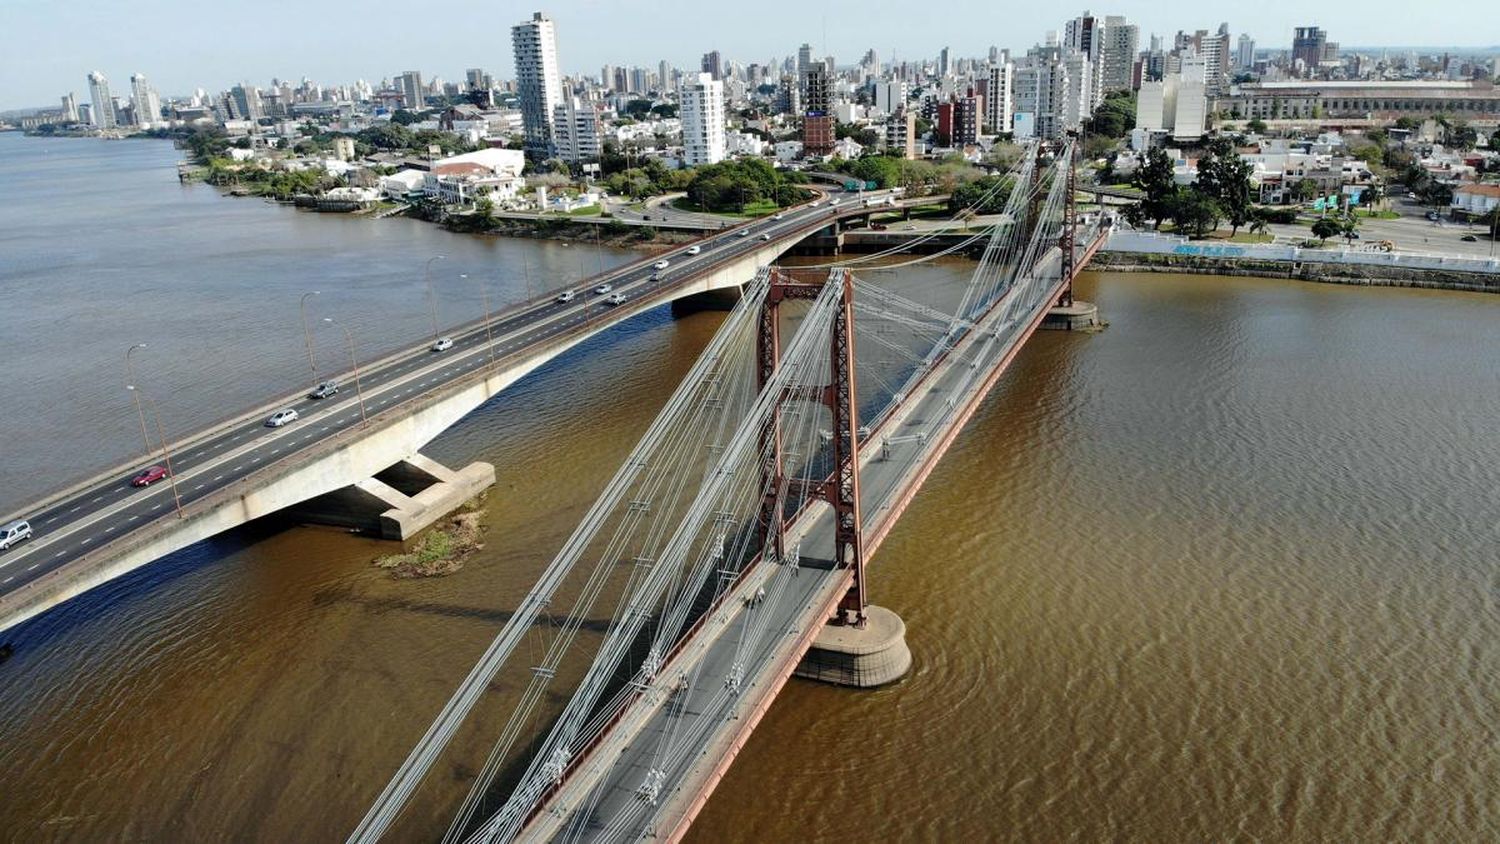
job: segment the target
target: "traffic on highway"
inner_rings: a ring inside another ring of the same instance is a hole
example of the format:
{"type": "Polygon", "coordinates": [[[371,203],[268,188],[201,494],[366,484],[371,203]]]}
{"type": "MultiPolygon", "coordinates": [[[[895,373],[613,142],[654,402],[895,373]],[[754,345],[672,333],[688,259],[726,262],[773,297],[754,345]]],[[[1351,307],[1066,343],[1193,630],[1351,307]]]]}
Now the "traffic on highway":
{"type": "Polygon", "coordinates": [[[570,289],[553,291],[491,319],[488,332],[483,320],[470,323],[431,344],[409,349],[317,385],[294,393],[209,430],[157,449],[138,463],[78,485],[27,510],[0,518],[0,525],[24,524],[0,551],[0,596],[8,595],[159,520],[178,517],[193,504],[270,465],[298,459],[298,454],[323,440],[360,425],[491,365],[491,353],[496,360],[525,354],[540,343],[569,332],[601,328],[668,300],[663,295],[719,264],[762,248],[773,239],[788,240],[809,233],[840,215],[860,213],[856,207],[831,208],[811,203],[739,226],[616,269],[570,289]]]}

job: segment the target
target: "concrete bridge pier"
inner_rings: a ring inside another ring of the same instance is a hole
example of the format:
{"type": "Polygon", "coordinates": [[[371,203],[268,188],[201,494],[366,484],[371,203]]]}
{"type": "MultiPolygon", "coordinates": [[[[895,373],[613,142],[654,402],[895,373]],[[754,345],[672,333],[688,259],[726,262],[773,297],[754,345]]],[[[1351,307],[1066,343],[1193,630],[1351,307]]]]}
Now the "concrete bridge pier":
{"type": "Polygon", "coordinates": [[[1098,318],[1098,308],[1096,304],[1080,300],[1074,300],[1069,303],[1056,305],[1047,312],[1039,327],[1048,330],[1096,330],[1102,328],[1103,324],[1098,318]]]}
{"type": "Polygon", "coordinates": [[[894,611],[872,604],[865,607],[865,623],[863,627],[841,624],[825,624],[795,670],[796,676],[837,685],[859,688],[871,688],[894,682],[907,674],[911,666],[912,656],[905,640],[905,624],[894,611]]]}
{"type": "Polygon", "coordinates": [[[414,454],[369,478],[291,507],[291,515],[302,522],[347,528],[376,535],[383,539],[402,541],[409,539],[494,484],[496,476],[492,464],[477,461],[455,471],[421,454],[414,454]]]}

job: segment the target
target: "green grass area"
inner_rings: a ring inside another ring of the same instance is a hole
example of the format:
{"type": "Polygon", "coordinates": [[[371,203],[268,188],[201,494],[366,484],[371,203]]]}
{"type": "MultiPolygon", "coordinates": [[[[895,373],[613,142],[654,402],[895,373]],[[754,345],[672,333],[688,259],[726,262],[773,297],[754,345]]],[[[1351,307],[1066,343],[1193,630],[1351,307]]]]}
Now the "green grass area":
{"type": "Polygon", "coordinates": [[[1401,215],[1395,211],[1383,210],[1372,210],[1361,208],[1356,210],[1356,213],[1359,217],[1372,219],[1389,220],[1400,219],[1401,215]]]}
{"type": "Polygon", "coordinates": [[[714,214],[720,216],[745,219],[761,217],[776,213],[780,208],[775,202],[768,200],[763,200],[747,204],[743,211],[712,211],[702,209],[683,196],[668,203],[674,209],[685,212],[714,214]]]}

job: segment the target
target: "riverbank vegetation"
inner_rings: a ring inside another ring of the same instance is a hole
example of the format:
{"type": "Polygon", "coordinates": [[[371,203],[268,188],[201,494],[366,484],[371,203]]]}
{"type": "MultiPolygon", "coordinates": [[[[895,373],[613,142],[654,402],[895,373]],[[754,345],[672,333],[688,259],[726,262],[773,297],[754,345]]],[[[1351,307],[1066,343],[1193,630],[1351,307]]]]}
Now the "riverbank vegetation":
{"type": "Polygon", "coordinates": [[[469,556],[484,547],[481,538],[483,527],[480,523],[482,512],[471,508],[475,506],[472,502],[462,512],[454,515],[447,524],[432,528],[420,538],[409,552],[383,556],[374,561],[374,566],[389,570],[391,578],[404,579],[443,576],[459,571],[469,556]]]}

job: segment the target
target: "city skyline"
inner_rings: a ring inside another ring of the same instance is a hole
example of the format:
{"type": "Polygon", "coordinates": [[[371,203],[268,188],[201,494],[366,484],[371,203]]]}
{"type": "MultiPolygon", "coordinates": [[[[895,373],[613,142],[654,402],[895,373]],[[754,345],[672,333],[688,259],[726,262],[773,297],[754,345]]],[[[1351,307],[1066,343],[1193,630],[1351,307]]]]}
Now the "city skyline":
{"type": "MultiPolygon", "coordinates": [[[[879,52],[883,61],[934,60],[946,46],[954,57],[983,57],[991,45],[1023,52],[1081,12],[1127,16],[1146,36],[1215,27],[1226,21],[1234,34],[1249,34],[1260,50],[1289,50],[1295,26],[1319,25],[1347,48],[1383,46],[1488,51],[1500,43],[1500,30],[1470,45],[1453,44],[1453,23],[1465,10],[1458,2],[1437,2],[1421,20],[1406,20],[1395,0],[1324,4],[1315,12],[1285,2],[1257,8],[1253,21],[1245,8],[1227,8],[1210,13],[1183,2],[1148,4],[1139,0],[1074,8],[1029,8],[1001,13],[961,0],[945,16],[894,22],[854,3],[833,3],[819,20],[810,20],[791,3],[761,4],[752,15],[730,15],[676,1],[654,4],[649,22],[637,7],[599,7],[577,0],[500,8],[466,0],[454,4],[446,20],[476,15],[493,22],[496,38],[471,42],[418,38],[373,26],[359,38],[326,39],[331,26],[348,27],[347,14],[299,9],[298,26],[234,45],[217,41],[226,20],[263,17],[278,20],[278,2],[220,9],[222,19],[185,13],[185,2],[161,0],[155,14],[84,4],[62,7],[33,0],[23,0],[7,9],[8,29],[19,36],[0,60],[0,75],[10,80],[0,110],[46,107],[66,92],[82,90],[85,74],[96,69],[121,80],[144,72],[163,97],[186,95],[195,88],[224,89],[242,80],[262,85],[271,78],[311,78],[326,85],[395,77],[409,67],[449,80],[462,79],[466,67],[487,67],[504,79],[514,67],[508,28],[541,10],[557,23],[559,67],[565,76],[594,75],[602,64],[654,66],[664,60],[684,70],[695,70],[702,54],[716,50],[728,61],[744,63],[791,55],[804,40],[820,55],[834,55],[841,64],[852,63],[869,48],[879,52]],[[696,37],[689,43],[659,22],[694,15],[696,37]],[[151,32],[171,28],[175,49],[142,52],[137,45],[152,42],[151,32]],[[104,28],[121,36],[106,42],[75,37],[87,27],[104,28]],[[326,28],[307,16],[329,15],[326,28]],[[966,15],[993,26],[965,23],[966,15]]],[[[372,20],[380,19],[386,0],[376,0],[362,9],[372,20]]]]}

